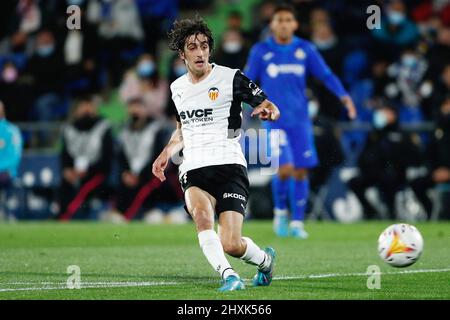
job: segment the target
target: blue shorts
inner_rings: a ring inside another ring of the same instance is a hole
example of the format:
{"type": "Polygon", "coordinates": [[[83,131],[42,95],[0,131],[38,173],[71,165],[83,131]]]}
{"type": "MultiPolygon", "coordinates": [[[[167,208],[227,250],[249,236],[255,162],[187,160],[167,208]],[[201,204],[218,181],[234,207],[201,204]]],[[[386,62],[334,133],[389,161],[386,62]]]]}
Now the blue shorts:
{"type": "Polygon", "coordinates": [[[279,167],[288,164],[293,165],[295,169],[310,168],[317,166],[319,162],[314,142],[313,128],[311,124],[301,124],[295,127],[278,129],[266,125],[266,129],[268,129],[269,149],[269,153],[270,157],[278,156],[279,160],[279,167]]]}

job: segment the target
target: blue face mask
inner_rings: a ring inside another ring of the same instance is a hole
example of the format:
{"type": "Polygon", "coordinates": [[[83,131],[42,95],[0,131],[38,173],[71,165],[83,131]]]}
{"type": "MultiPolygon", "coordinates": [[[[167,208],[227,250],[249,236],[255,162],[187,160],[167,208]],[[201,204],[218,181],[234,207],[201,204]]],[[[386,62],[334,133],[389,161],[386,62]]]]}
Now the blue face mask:
{"type": "Polygon", "coordinates": [[[42,45],[44,46],[39,46],[36,50],[37,54],[42,57],[47,57],[51,55],[54,51],[54,46],[52,45],[42,45]]]}
{"type": "Polygon", "coordinates": [[[390,24],[397,26],[404,22],[404,21],[406,18],[404,13],[396,11],[390,11],[387,13],[387,17],[388,19],[390,24]]]}
{"type": "Polygon", "coordinates": [[[388,123],[388,120],[384,112],[380,111],[376,111],[373,117],[373,124],[376,129],[382,129],[386,127],[388,123]]]}
{"type": "Polygon", "coordinates": [[[403,65],[407,67],[414,67],[417,63],[417,58],[413,55],[404,55],[401,60],[403,65]]]}
{"type": "Polygon", "coordinates": [[[138,75],[142,77],[148,77],[152,75],[154,73],[155,69],[155,65],[153,61],[145,61],[138,64],[137,71],[138,75]]]}
{"type": "Polygon", "coordinates": [[[186,67],[183,65],[178,65],[174,68],[174,72],[177,77],[179,77],[185,74],[187,71],[186,67]]]}

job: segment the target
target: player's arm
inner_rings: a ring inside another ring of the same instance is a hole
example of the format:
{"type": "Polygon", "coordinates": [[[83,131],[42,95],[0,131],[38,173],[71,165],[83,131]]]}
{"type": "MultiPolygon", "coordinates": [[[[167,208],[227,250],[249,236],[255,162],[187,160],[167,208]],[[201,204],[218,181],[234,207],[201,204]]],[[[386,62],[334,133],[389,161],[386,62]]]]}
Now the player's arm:
{"type": "Polygon", "coordinates": [[[307,57],[308,70],[312,75],[321,80],[324,85],[337,97],[338,97],[343,104],[346,108],[350,119],[355,119],[357,115],[355,106],[353,100],[344,88],[341,82],[337,76],[333,73],[325,62],[319,52],[315,48],[311,46],[310,52],[307,57]]]}
{"type": "Polygon", "coordinates": [[[280,113],[278,108],[272,102],[268,100],[264,92],[251,80],[247,77],[241,72],[237,71],[234,78],[233,83],[233,99],[235,100],[244,102],[254,107],[254,109],[251,115],[258,115],[261,120],[268,120],[272,121],[276,120],[280,117],[280,113]]]}
{"type": "Polygon", "coordinates": [[[162,181],[165,181],[164,171],[167,167],[170,158],[174,155],[179,152],[183,149],[184,145],[181,128],[181,123],[177,121],[177,126],[170,139],[168,143],[160,154],[154,162],[152,168],[152,172],[156,177],[162,181]]]}
{"type": "Polygon", "coordinates": [[[261,69],[261,62],[262,58],[260,56],[259,51],[257,46],[256,45],[251,48],[247,62],[244,69],[244,72],[246,76],[254,81],[259,81],[262,67],[261,69]]]}

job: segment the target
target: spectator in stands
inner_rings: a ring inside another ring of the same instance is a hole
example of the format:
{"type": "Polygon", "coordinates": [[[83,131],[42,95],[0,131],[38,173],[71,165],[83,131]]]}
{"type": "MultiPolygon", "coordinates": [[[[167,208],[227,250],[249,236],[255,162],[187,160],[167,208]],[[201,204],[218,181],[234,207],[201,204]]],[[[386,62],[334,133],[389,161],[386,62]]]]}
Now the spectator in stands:
{"type": "Polygon", "coordinates": [[[226,31],[233,30],[239,32],[242,36],[246,46],[250,46],[252,43],[252,38],[251,33],[244,30],[243,23],[243,18],[241,12],[237,10],[233,10],[228,13],[227,18],[227,22],[226,31]]]}
{"type": "Polygon", "coordinates": [[[388,98],[397,102],[401,109],[401,122],[406,122],[419,121],[423,120],[423,115],[421,111],[420,105],[422,98],[419,89],[425,78],[428,67],[428,63],[420,53],[414,48],[406,48],[402,53],[399,60],[388,67],[387,73],[389,78],[389,82],[385,88],[385,93],[388,98]]]}
{"type": "Polygon", "coordinates": [[[14,62],[11,61],[4,64],[1,71],[0,84],[0,98],[5,104],[6,112],[10,121],[14,122],[27,121],[29,120],[29,115],[33,101],[32,98],[32,90],[30,86],[22,76],[20,71],[17,67],[14,62]]]}
{"type": "Polygon", "coordinates": [[[314,135],[314,139],[317,150],[320,165],[312,169],[310,173],[310,184],[312,193],[317,195],[321,187],[326,184],[331,175],[334,168],[341,164],[344,160],[344,156],[342,148],[335,129],[332,123],[326,118],[319,114],[320,103],[315,99],[311,99],[308,105],[309,116],[313,121],[314,135]]]}
{"type": "Polygon", "coordinates": [[[139,10],[140,16],[145,33],[145,51],[153,55],[157,55],[157,46],[160,40],[166,36],[166,34],[170,29],[173,23],[178,16],[178,10],[179,0],[167,0],[163,1],[159,0],[137,0],[136,2],[139,10]]]}
{"type": "Polygon", "coordinates": [[[87,9],[88,21],[94,24],[98,24],[98,31],[100,39],[103,58],[103,63],[107,69],[109,77],[109,85],[115,88],[119,85],[124,71],[131,66],[133,60],[139,51],[144,39],[145,34],[142,25],[137,5],[134,1],[124,0],[106,1],[90,0],[87,9]]]}
{"type": "Polygon", "coordinates": [[[63,129],[61,160],[61,167],[63,171],[60,189],[59,204],[59,213],[58,218],[61,220],[69,220],[78,212],[83,213],[88,207],[88,200],[95,196],[104,200],[108,198],[107,185],[108,177],[110,173],[113,156],[113,142],[110,122],[98,115],[97,104],[93,96],[89,95],[80,98],[77,102],[73,115],[73,120],[63,129]]]}
{"type": "MultiPolygon", "coordinates": [[[[68,30],[64,35],[63,42],[63,50],[64,60],[66,67],[66,79],[68,92],[75,95],[82,91],[97,92],[100,90],[98,76],[100,70],[98,62],[98,55],[100,47],[97,26],[93,24],[86,18],[85,3],[83,2],[85,6],[81,6],[81,29],[68,30]]],[[[78,1],[68,0],[68,4],[75,3],[78,1]]]]}
{"type": "MultiPolygon", "coordinates": [[[[185,62],[180,58],[178,54],[174,54],[171,59],[169,66],[169,72],[168,83],[171,83],[181,76],[185,74],[187,71],[185,62]]],[[[177,110],[171,96],[170,88],[168,86],[167,95],[166,106],[165,108],[166,112],[166,116],[174,121],[176,121],[177,110]]]]}
{"type": "Polygon", "coordinates": [[[427,54],[427,60],[430,65],[430,70],[431,78],[435,80],[440,76],[442,70],[442,66],[450,64],[450,26],[441,26],[437,32],[437,36],[436,43],[430,49],[427,54]]]}
{"type": "MultiPolygon", "coordinates": [[[[426,152],[426,160],[428,168],[428,175],[416,179],[411,182],[411,186],[416,196],[423,206],[427,214],[428,218],[430,218],[433,210],[432,202],[428,196],[427,191],[439,184],[446,184],[450,186],[450,94],[441,104],[437,122],[437,126],[435,130],[430,143],[426,152]]],[[[447,192],[445,202],[444,200],[440,215],[442,219],[450,219],[450,193],[447,192]]]]}
{"type": "Polygon", "coordinates": [[[398,53],[402,51],[404,48],[412,46],[417,42],[419,35],[417,27],[408,17],[407,9],[404,2],[401,0],[392,0],[386,5],[384,15],[381,22],[381,29],[372,29],[372,34],[376,42],[372,50],[377,52],[379,56],[385,57],[390,59],[394,59],[398,57],[398,53]]]}
{"type": "Polygon", "coordinates": [[[157,68],[157,64],[153,56],[149,54],[143,54],[139,59],[134,69],[128,71],[125,75],[120,88],[120,95],[123,102],[125,102],[133,98],[142,98],[146,107],[148,115],[153,118],[160,118],[164,117],[165,110],[164,109],[167,98],[168,87],[166,81],[160,78],[157,68]]]}
{"type": "Polygon", "coordinates": [[[120,185],[117,194],[116,208],[127,220],[131,220],[135,216],[143,209],[149,209],[155,206],[156,203],[164,200],[174,203],[178,205],[182,198],[180,193],[176,170],[169,170],[170,177],[163,184],[152,175],[152,165],[154,161],[164,147],[170,137],[170,133],[167,129],[167,123],[149,117],[143,100],[139,98],[135,98],[127,102],[128,108],[129,121],[120,134],[119,168],[120,178],[120,185]]]}
{"type": "Polygon", "coordinates": [[[62,103],[61,96],[63,92],[64,76],[65,69],[61,53],[57,49],[56,41],[52,32],[48,30],[41,30],[37,36],[35,52],[29,61],[27,71],[32,78],[32,83],[34,90],[34,95],[36,98],[34,108],[35,120],[42,121],[50,121],[56,119],[62,103]]]}
{"type": "Polygon", "coordinates": [[[20,130],[13,124],[6,120],[5,108],[3,102],[0,100],[0,211],[7,211],[7,208],[1,208],[7,202],[3,200],[3,195],[7,196],[10,191],[14,177],[16,177],[22,153],[22,140],[20,130]]]}
{"type": "Polygon", "coordinates": [[[252,10],[255,14],[253,18],[252,27],[251,33],[253,42],[261,41],[268,38],[271,33],[269,25],[274,11],[277,3],[273,0],[264,0],[255,6],[255,10],[252,10]]]}
{"type": "Polygon", "coordinates": [[[228,30],[223,34],[222,38],[221,45],[217,53],[216,62],[221,65],[236,69],[243,69],[245,65],[248,52],[248,47],[246,47],[245,40],[243,36],[239,31],[235,30],[228,30]]]}
{"type": "Polygon", "coordinates": [[[440,114],[440,107],[445,99],[450,95],[450,63],[442,67],[442,71],[440,75],[437,79],[433,80],[433,78],[429,79],[422,84],[420,91],[424,99],[422,103],[422,108],[424,112],[429,120],[437,120],[440,114]]]}
{"type": "Polygon", "coordinates": [[[406,184],[406,170],[408,166],[416,165],[420,158],[418,147],[413,142],[411,136],[400,131],[398,124],[398,117],[397,110],[387,103],[385,103],[374,113],[374,124],[375,130],[369,136],[365,146],[358,159],[358,166],[361,174],[348,182],[349,188],[355,193],[362,205],[365,217],[371,219],[377,217],[377,211],[369,202],[365,196],[365,191],[370,187],[376,187],[380,195],[388,210],[388,214],[391,219],[395,219],[395,194],[406,184]]]}

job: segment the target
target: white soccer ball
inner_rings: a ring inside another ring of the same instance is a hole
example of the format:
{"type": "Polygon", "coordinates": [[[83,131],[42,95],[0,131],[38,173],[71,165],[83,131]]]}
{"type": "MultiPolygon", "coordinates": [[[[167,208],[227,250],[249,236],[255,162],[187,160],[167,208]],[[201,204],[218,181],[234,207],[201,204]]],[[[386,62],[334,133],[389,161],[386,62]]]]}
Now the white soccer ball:
{"type": "Polygon", "coordinates": [[[422,254],[424,243],[422,236],[416,227],[408,224],[393,224],[384,230],[379,237],[378,242],[378,252],[380,257],[388,264],[395,267],[406,267],[411,265],[417,261],[422,254]]]}

